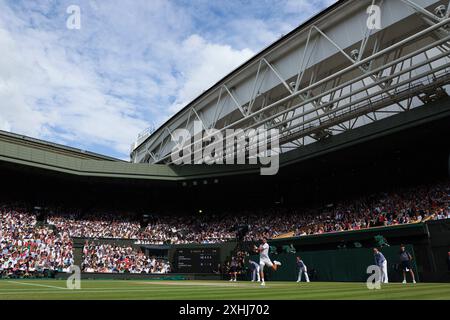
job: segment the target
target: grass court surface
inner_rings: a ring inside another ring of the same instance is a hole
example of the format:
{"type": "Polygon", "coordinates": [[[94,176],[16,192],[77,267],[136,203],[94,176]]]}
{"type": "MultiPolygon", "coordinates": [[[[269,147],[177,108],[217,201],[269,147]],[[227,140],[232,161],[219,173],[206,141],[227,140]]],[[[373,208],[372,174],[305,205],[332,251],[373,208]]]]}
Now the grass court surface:
{"type": "Polygon", "coordinates": [[[365,283],[344,283],[316,282],[299,284],[294,282],[267,282],[265,287],[261,287],[258,283],[247,282],[209,281],[197,281],[177,280],[173,281],[155,280],[82,280],[80,290],[71,290],[66,288],[66,282],[62,280],[0,280],[0,300],[18,299],[59,300],[73,299],[80,300],[111,299],[132,299],[141,300],[146,299],[167,300],[188,299],[210,299],[225,300],[254,299],[388,299],[443,299],[450,300],[450,283],[426,283],[410,284],[392,283],[383,285],[381,290],[368,290],[365,283]]]}

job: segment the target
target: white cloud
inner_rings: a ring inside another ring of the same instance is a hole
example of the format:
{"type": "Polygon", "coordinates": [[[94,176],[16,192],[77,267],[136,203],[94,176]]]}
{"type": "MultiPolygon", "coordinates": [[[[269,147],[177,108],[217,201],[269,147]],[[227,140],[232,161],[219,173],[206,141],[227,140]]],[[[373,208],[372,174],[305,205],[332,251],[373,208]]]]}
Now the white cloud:
{"type": "Polygon", "coordinates": [[[204,39],[198,35],[192,35],[181,44],[179,52],[178,69],[181,70],[183,80],[181,85],[177,91],[177,99],[170,109],[172,113],[177,111],[188,103],[201,93],[209,88],[227,74],[245,61],[251,58],[254,54],[250,49],[236,50],[227,45],[209,43],[204,39]]]}
{"type": "Polygon", "coordinates": [[[317,13],[319,9],[327,7],[331,5],[338,0],[318,0],[314,1],[304,0],[287,0],[283,10],[287,13],[296,13],[306,15],[313,13],[317,13]]]}
{"type": "Polygon", "coordinates": [[[141,128],[146,126],[146,122],[132,117],[134,109],[133,105],[108,95],[102,90],[102,79],[92,71],[92,64],[86,61],[79,64],[74,63],[69,60],[63,47],[59,46],[57,37],[44,31],[29,29],[13,34],[5,29],[0,28],[0,50],[3,54],[0,64],[1,85],[0,90],[0,121],[1,129],[10,130],[31,136],[67,142],[75,142],[81,146],[107,145],[117,153],[124,154],[129,153],[129,145],[141,128]]]}
{"type": "Polygon", "coordinates": [[[259,50],[293,27],[298,21],[298,12],[303,10],[302,17],[316,10],[308,1],[267,1],[264,6],[257,2],[242,3],[242,11],[236,2],[216,3],[198,1],[188,6],[165,0],[136,0],[131,3],[123,1],[102,1],[80,0],[82,19],[82,30],[70,31],[65,28],[66,8],[72,1],[48,2],[10,2],[0,0],[0,129],[40,138],[125,158],[137,134],[151,124],[159,125],[177,111],[259,50]]]}

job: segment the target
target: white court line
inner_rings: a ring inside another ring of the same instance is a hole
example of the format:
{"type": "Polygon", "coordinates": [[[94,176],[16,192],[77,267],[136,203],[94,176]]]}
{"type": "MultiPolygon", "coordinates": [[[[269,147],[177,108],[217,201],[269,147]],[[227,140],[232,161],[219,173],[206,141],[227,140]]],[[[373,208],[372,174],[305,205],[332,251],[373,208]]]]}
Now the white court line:
{"type": "Polygon", "coordinates": [[[217,283],[211,282],[197,283],[185,282],[165,281],[161,281],[157,280],[159,281],[150,281],[139,283],[141,284],[162,285],[183,286],[199,286],[220,287],[227,287],[231,288],[236,287],[242,287],[251,288],[256,287],[257,284],[259,285],[259,283],[240,283],[230,282],[217,283]]]}
{"type": "MultiPolygon", "coordinates": [[[[103,293],[109,293],[113,292],[120,293],[147,292],[151,294],[159,292],[160,288],[153,288],[150,286],[147,288],[143,288],[140,286],[134,286],[131,288],[119,288],[119,287],[104,289],[106,288],[84,288],[80,290],[70,290],[66,288],[54,286],[38,284],[12,281],[7,282],[14,283],[18,283],[26,285],[38,286],[52,288],[62,289],[66,290],[65,293],[76,294],[103,293]]],[[[205,283],[201,284],[196,284],[197,286],[220,287],[237,288],[235,287],[257,288],[261,288],[261,286],[248,286],[243,284],[239,285],[232,283],[226,283],[222,284],[218,283],[205,283]]],[[[38,293],[42,294],[49,293],[57,293],[54,291],[44,291],[34,290],[32,291],[0,292],[0,296],[5,295],[28,294],[34,294],[38,293]]],[[[153,282],[139,282],[139,284],[157,284],[172,285],[181,285],[177,283],[166,282],[162,283],[158,281],[153,282]]],[[[185,286],[188,284],[183,284],[180,286],[185,286]]]]}
{"type": "MultiPolygon", "coordinates": [[[[157,297],[158,293],[159,295],[160,289],[155,290],[143,289],[123,289],[113,290],[109,289],[105,290],[95,290],[87,291],[82,289],[80,290],[68,290],[63,293],[74,294],[79,294],[100,293],[109,293],[113,292],[122,293],[143,292],[154,293],[157,297]]],[[[0,292],[0,295],[7,295],[28,294],[38,294],[36,293],[42,294],[46,293],[53,294],[59,293],[60,292],[52,291],[40,291],[34,290],[36,291],[6,292],[0,292]]],[[[181,291],[180,294],[182,294],[181,291]]]]}
{"type": "Polygon", "coordinates": [[[37,286],[42,287],[53,288],[65,290],[68,290],[68,288],[56,286],[47,285],[31,283],[24,282],[12,281],[8,281],[6,282],[17,284],[27,285],[32,286],[37,286]]]}
{"type": "MultiPolygon", "coordinates": [[[[95,290],[116,291],[126,290],[147,291],[157,291],[162,289],[150,286],[146,288],[144,288],[141,286],[128,286],[126,287],[115,287],[111,288],[99,287],[93,287],[83,288],[79,290],[71,290],[67,289],[68,291],[75,291],[94,292],[95,290]]],[[[0,288],[0,294],[2,294],[2,292],[25,292],[24,289],[10,289],[0,288]]],[[[29,292],[40,292],[44,289],[36,288],[29,292]]],[[[191,288],[183,287],[179,287],[180,290],[184,289],[188,290],[191,288]]],[[[55,288],[57,287],[49,286],[45,286],[51,288],[55,288]]],[[[62,287],[58,287],[58,289],[66,289],[62,287]]],[[[43,286],[45,285],[40,285],[43,286]]],[[[221,286],[216,286],[219,287],[221,286]]]]}

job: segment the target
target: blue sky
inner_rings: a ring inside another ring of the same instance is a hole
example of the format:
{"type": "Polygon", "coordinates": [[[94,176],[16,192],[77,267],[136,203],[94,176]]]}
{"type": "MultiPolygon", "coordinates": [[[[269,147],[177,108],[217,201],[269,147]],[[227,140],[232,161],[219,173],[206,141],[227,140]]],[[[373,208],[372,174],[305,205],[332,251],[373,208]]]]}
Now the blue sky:
{"type": "Polygon", "coordinates": [[[22,134],[128,160],[131,144],[140,132],[150,126],[156,127],[230,71],[250,58],[259,51],[335,1],[331,0],[156,0],[22,0],[0,0],[0,129],[22,134]],[[81,10],[81,30],[66,29],[67,8],[71,5],[78,5],[81,10]]]}

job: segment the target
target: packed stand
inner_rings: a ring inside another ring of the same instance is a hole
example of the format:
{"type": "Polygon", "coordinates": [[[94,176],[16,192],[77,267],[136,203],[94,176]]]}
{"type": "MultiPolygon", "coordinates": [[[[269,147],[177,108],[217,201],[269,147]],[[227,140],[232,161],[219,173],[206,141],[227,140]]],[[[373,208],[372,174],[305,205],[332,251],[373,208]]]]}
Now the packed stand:
{"type": "Polygon", "coordinates": [[[235,233],[233,229],[236,220],[230,217],[223,221],[221,216],[209,215],[186,216],[160,215],[153,217],[151,223],[144,229],[140,229],[140,223],[135,216],[122,216],[119,214],[98,214],[81,216],[77,214],[53,213],[47,218],[48,223],[57,227],[58,229],[66,232],[72,237],[92,238],[131,239],[139,240],[140,244],[161,244],[170,243],[174,244],[197,243],[220,243],[235,238],[235,233]]]}
{"type": "Polygon", "coordinates": [[[250,226],[250,230],[244,238],[250,242],[265,237],[271,238],[291,232],[293,236],[301,236],[343,231],[359,230],[368,228],[421,222],[432,219],[450,219],[450,186],[449,182],[429,186],[423,186],[406,189],[400,192],[382,193],[360,198],[355,200],[342,202],[311,210],[294,210],[284,209],[277,212],[261,213],[250,226]]]}
{"type": "Polygon", "coordinates": [[[236,239],[236,225],[249,225],[249,231],[243,240],[250,241],[258,240],[262,237],[272,238],[285,234],[299,236],[364,229],[373,227],[386,226],[419,222],[431,219],[445,219],[450,218],[449,202],[450,186],[449,181],[431,186],[423,186],[405,189],[399,192],[381,193],[348,201],[344,201],[317,208],[291,209],[287,208],[265,209],[249,211],[238,211],[209,214],[185,215],[159,215],[152,218],[150,223],[144,229],[140,229],[139,223],[132,218],[118,215],[100,215],[85,216],[80,218],[57,215],[50,217],[49,222],[73,236],[96,238],[109,238],[136,239],[139,243],[148,244],[218,243],[236,239]]]}
{"type": "MultiPolygon", "coordinates": [[[[65,270],[71,262],[69,254],[71,245],[70,238],[77,237],[96,239],[134,239],[136,244],[175,244],[198,243],[219,243],[235,239],[238,225],[248,225],[248,230],[243,240],[256,241],[263,237],[272,238],[285,235],[300,236],[361,229],[419,222],[434,219],[450,219],[449,201],[450,181],[429,186],[414,187],[394,192],[374,194],[349,201],[343,201],[316,208],[267,208],[252,211],[238,210],[219,211],[186,215],[174,213],[170,214],[164,213],[150,217],[146,226],[142,228],[138,215],[112,212],[84,215],[71,211],[59,210],[48,214],[47,223],[56,228],[58,232],[54,232],[48,227],[37,227],[35,216],[24,211],[3,209],[2,214],[2,252],[1,260],[3,271],[5,267],[5,257],[18,254],[21,247],[20,241],[40,241],[38,246],[43,246],[41,236],[45,241],[46,248],[39,251],[40,256],[43,251],[53,255],[58,255],[59,259],[51,268],[65,270]],[[52,251],[53,245],[57,251],[52,251]]],[[[33,261],[37,259],[33,252],[24,252],[25,257],[31,254],[33,261]]]]}
{"type": "Polygon", "coordinates": [[[166,260],[147,257],[144,253],[129,246],[123,246],[111,244],[91,242],[87,241],[83,248],[83,254],[82,271],[85,272],[112,273],[143,273],[147,274],[152,273],[170,273],[170,265],[166,260]]]}
{"type": "Polygon", "coordinates": [[[201,243],[205,244],[210,243],[216,243],[225,242],[235,238],[236,234],[234,226],[239,219],[234,217],[226,217],[226,219],[221,215],[205,215],[199,214],[195,216],[181,216],[165,215],[154,217],[152,221],[141,234],[140,238],[148,241],[154,244],[159,244],[170,243],[174,244],[201,243]]]}
{"type": "Polygon", "coordinates": [[[48,227],[37,225],[36,216],[27,212],[26,210],[17,208],[4,208],[0,208],[0,276],[8,278],[47,276],[51,273],[56,272],[70,272],[70,268],[74,261],[73,259],[72,242],[69,236],[66,232],[58,232],[48,227]]]}
{"type": "Polygon", "coordinates": [[[47,220],[48,223],[56,226],[59,230],[67,232],[71,237],[102,238],[138,239],[140,232],[140,223],[132,220],[132,218],[123,215],[115,214],[100,214],[80,216],[79,213],[64,214],[51,214],[47,220]]]}

